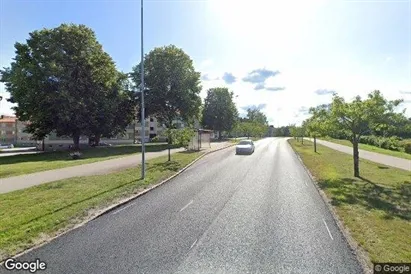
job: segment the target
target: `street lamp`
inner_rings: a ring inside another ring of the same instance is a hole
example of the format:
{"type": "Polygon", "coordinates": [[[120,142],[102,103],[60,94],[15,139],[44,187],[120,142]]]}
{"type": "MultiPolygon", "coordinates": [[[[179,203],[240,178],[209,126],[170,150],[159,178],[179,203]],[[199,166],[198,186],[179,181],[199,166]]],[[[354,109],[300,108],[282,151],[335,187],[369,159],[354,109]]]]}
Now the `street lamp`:
{"type": "Polygon", "coordinates": [[[142,128],[141,133],[142,160],[141,169],[141,178],[144,179],[145,177],[145,115],[144,94],[144,60],[143,39],[143,0],[141,0],[141,65],[141,90],[141,119],[142,123],[141,124],[142,128]]]}

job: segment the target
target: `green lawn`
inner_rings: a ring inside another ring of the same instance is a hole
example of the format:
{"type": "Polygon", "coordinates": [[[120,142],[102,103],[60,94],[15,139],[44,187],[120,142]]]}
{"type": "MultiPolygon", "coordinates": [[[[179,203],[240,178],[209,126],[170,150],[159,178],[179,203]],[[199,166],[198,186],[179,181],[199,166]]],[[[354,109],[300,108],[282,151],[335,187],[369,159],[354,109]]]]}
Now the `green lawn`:
{"type": "MultiPolygon", "coordinates": [[[[411,160],[411,154],[406,153],[403,151],[394,151],[385,149],[370,145],[366,144],[359,144],[359,149],[383,154],[392,156],[411,160]]],[[[324,140],[340,144],[352,147],[352,143],[348,140],[337,139],[329,138],[321,138],[324,139],[324,140]]]]}
{"type": "Polygon", "coordinates": [[[168,162],[166,156],[148,160],[145,180],[138,179],[140,168],[133,168],[123,171],[106,175],[73,178],[49,183],[26,189],[0,195],[0,261],[21,251],[32,246],[48,237],[55,235],[82,221],[93,212],[110,205],[123,198],[139,192],[144,189],[167,178],[191,162],[202,154],[199,152],[182,152],[173,154],[172,161],[168,162]]]}
{"type": "MultiPolygon", "coordinates": [[[[96,162],[130,155],[141,152],[141,145],[123,145],[121,146],[105,147],[93,148],[89,148],[82,150],[82,159],[76,160],[72,160],[68,151],[49,152],[38,154],[17,155],[15,156],[0,157],[0,178],[4,178],[37,172],[48,170],[61,168],[96,162]]],[[[146,151],[151,152],[165,150],[168,146],[164,144],[151,143],[146,145],[146,151]]]]}
{"type": "Polygon", "coordinates": [[[290,138],[289,142],[299,154],[307,167],[316,179],[320,187],[331,200],[339,216],[354,238],[370,256],[371,261],[380,262],[411,262],[411,172],[385,166],[364,160],[360,160],[360,172],[362,179],[353,177],[353,162],[351,156],[328,148],[324,146],[318,145],[318,153],[313,152],[313,143],[305,140],[304,145],[290,138]]]}

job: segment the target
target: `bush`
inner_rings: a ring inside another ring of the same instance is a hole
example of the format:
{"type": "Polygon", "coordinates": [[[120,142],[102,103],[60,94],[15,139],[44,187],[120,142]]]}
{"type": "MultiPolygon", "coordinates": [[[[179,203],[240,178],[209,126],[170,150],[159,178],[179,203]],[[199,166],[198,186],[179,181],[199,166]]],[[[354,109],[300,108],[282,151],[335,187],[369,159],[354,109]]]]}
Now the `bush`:
{"type": "Polygon", "coordinates": [[[78,151],[74,151],[76,152],[71,152],[70,155],[73,160],[80,159],[81,157],[81,153],[78,151]]]}
{"type": "Polygon", "coordinates": [[[409,154],[411,154],[411,142],[407,143],[406,143],[404,147],[405,152],[409,154]]]}
{"type": "Polygon", "coordinates": [[[359,142],[363,144],[366,144],[379,147],[385,149],[397,151],[401,150],[401,147],[403,147],[402,142],[401,144],[400,140],[397,136],[385,137],[371,136],[373,135],[369,136],[361,136],[359,142]]]}

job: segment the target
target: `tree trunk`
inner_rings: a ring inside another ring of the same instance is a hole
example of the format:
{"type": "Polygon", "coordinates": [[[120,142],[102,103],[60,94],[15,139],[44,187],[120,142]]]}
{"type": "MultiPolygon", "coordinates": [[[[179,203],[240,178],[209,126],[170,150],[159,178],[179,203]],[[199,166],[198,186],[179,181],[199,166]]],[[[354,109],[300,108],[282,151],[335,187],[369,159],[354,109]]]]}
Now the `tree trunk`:
{"type": "Polygon", "coordinates": [[[42,141],[42,151],[45,151],[45,138],[43,138],[42,141]]]}
{"type": "Polygon", "coordinates": [[[169,134],[168,139],[168,161],[171,161],[171,137],[169,134]]]}
{"type": "Polygon", "coordinates": [[[314,152],[317,152],[316,137],[316,136],[314,136],[314,152]]]}
{"type": "Polygon", "coordinates": [[[73,136],[74,149],[76,150],[79,150],[79,142],[80,136],[76,134],[74,135],[73,136]]]}
{"type": "Polygon", "coordinates": [[[301,143],[304,144],[303,140],[305,139],[303,138],[305,137],[301,136],[301,143]]]}
{"type": "Polygon", "coordinates": [[[218,136],[219,134],[218,139],[221,140],[222,138],[221,131],[218,131],[218,136]]]}
{"type": "Polygon", "coordinates": [[[359,166],[359,157],[358,142],[357,138],[354,137],[353,140],[353,151],[354,169],[354,176],[356,177],[360,177],[359,166]]]}
{"type": "Polygon", "coordinates": [[[98,134],[95,136],[95,145],[98,146],[100,142],[101,136],[102,135],[98,134]]]}

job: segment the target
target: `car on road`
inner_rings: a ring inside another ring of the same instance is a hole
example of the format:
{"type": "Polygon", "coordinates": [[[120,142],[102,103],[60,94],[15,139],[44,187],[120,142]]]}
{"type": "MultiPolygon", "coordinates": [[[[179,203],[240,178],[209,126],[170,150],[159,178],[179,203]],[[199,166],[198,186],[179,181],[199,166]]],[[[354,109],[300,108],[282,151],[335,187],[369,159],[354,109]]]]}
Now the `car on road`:
{"type": "Polygon", "coordinates": [[[251,140],[241,140],[236,146],[236,154],[250,154],[254,153],[255,147],[254,142],[251,140]]]}

